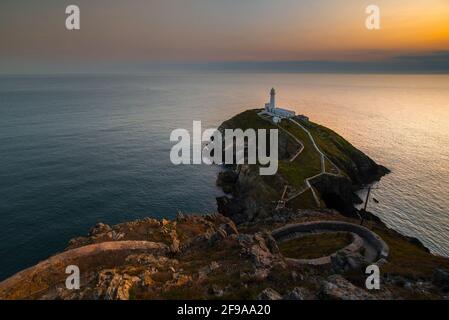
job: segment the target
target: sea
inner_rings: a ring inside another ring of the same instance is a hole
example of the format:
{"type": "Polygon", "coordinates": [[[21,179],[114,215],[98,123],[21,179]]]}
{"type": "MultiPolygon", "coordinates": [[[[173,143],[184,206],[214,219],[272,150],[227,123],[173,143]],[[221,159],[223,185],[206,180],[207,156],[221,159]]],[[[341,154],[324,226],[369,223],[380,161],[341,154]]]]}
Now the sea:
{"type": "Polygon", "coordinates": [[[144,217],[174,218],[178,211],[189,214],[216,213],[216,197],[223,194],[215,183],[220,167],[205,165],[174,165],[170,160],[170,150],[175,143],[170,141],[170,132],[179,128],[191,131],[193,120],[201,120],[203,129],[218,127],[221,122],[246,109],[262,107],[268,99],[271,86],[276,88],[278,105],[308,116],[313,121],[331,128],[372,158],[393,171],[374,186],[368,208],[390,227],[406,235],[416,237],[435,254],[449,256],[449,75],[325,74],[283,73],[179,72],[167,71],[108,74],[0,75],[0,280],[63,250],[71,238],[84,235],[98,222],[114,224],[144,217]]]}

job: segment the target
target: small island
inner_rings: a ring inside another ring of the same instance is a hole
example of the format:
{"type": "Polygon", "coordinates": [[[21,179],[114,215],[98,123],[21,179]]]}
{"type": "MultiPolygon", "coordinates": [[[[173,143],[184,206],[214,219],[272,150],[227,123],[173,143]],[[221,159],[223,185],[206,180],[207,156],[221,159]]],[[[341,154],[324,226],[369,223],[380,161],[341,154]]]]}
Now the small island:
{"type": "Polygon", "coordinates": [[[354,192],[389,173],[388,169],[378,164],[333,131],[309,120],[306,116],[294,114],[284,109],[276,110],[273,88],[269,102],[264,108],[245,111],[222,123],[219,129],[279,129],[279,170],[274,176],[262,176],[258,174],[258,164],[226,167],[218,176],[217,183],[227,195],[217,199],[218,213],[206,215],[187,215],[180,213],[173,221],[148,218],[111,226],[101,223],[93,227],[87,236],[72,239],[65,251],[16,274],[0,283],[0,298],[5,299],[281,299],[297,300],[312,299],[437,299],[449,297],[449,259],[433,255],[416,239],[404,236],[386,227],[381,220],[366,211],[357,210],[353,205],[362,201],[354,192]],[[80,290],[68,290],[65,285],[65,267],[76,264],[82,270],[80,290]],[[380,289],[371,290],[365,288],[367,265],[377,265],[380,269],[380,289]]]}

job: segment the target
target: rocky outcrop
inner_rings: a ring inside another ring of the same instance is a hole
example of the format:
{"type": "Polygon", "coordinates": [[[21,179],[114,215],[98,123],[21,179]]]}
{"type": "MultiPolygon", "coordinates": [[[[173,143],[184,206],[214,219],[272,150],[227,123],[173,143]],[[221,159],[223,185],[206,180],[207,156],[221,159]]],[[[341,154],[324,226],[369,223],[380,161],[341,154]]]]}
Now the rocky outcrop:
{"type": "Polygon", "coordinates": [[[355,286],[340,275],[334,275],[327,278],[322,284],[318,295],[320,299],[329,300],[373,300],[375,297],[366,291],[362,289],[355,286]]]}
{"type": "Polygon", "coordinates": [[[136,252],[149,252],[157,254],[167,254],[168,248],[165,244],[146,241],[117,241],[115,242],[104,242],[85,246],[63,252],[52,257],[34,266],[20,272],[0,283],[0,297],[7,299],[18,297],[30,297],[48,287],[49,283],[55,283],[60,282],[67,277],[66,272],[66,267],[72,265],[78,266],[80,270],[94,269],[99,265],[104,266],[123,263],[127,256],[136,252]]]}
{"type": "Polygon", "coordinates": [[[317,177],[311,181],[312,184],[316,189],[320,195],[327,207],[336,209],[340,212],[349,216],[356,216],[357,211],[354,207],[354,203],[361,203],[361,199],[354,192],[356,188],[351,181],[351,180],[346,177],[342,177],[327,175],[322,175],[317,177]]]}
{"type": "Polygon", "coordinates": [[[279,293],[274,290],[270,288],[266,288],[258,295],[257,300],[281,300],[282,298],[282,297],[279,293]]]}
{"type": "Polygon", "coordinates": [[[258,167],[254,165],[240,165],[238,169],[238,178],[233,185],[227,185],[226,190],[233,190],[232,194],[217,198],[217,204],[218,212],[231,218],[236,224],[263,219],[271,215],[273,211],[273,205],[277,200],[277,190],[284,188],[285,182],[280,175],[268,176],[260,176],[258,172],[258,167]]]}
{"type": "Polygon", "coordinates": [[[125,274],[124,275],[117,273],[113,270],[104,270],[99,273],[98,277],[98,281],[96,286],[94,290],[94,297],[98,299],[109,300],[129,300],[130,296],[130,290],[134,285],[140,281],[140,277],[132,276],[125,274]]]}
{"type": "Polygon", "coordinates": [[[310,296],[310,294],[307,289],[299,287],[295,287],[294,289],[283,296],[283,300],[308,300],[310,296]]]}
{"type": "MultiPolygon", "coordinates": [[[[0,283],[0,299],[179,299],[279,299],[294,300],[317,299],[397,299],[411,297],[442,298],[447,290],[448,271],[444,268],[438,268],[432,277],[412,279],[408,276],[393,274],[390,262],[384,261],[391,271],[381,278],[381,290],[368,291],[354,283],[362,284],[365,278],[364,268],[356,269],[364,262],[352,253],[345,255],[337,255],[329,266],[291,265],[283,255],[270,231],[261,231],[280,223],[270,219],[237,226],[230,219],[218,214],[200,216],[179,214],[175,220],[144,219],[113,226],[98,223],[86,236],[70,242],[76,247],[54,256],[0,283]],[[77,291],[65,288],[65,266],[78,265],[81,271],[81,287],[77,291]],[[123,234],[125,239],[139,236],[147,240],[100,241],[110,239],[106,235],[112,231],[123,234]],[[358,273],[362,276],[354,282],[349,278],[358,273]],[[178,249],[173,251],[174,243],[179,243],[178,249]],[[84,246],[80,243],[90,243],[84,246]]],[[[289,213],[289,219],[308,219],[313,217],[322,219],[337,218],[336,213],[304,211],[296,215],[289,213]]],[[[401,239],[401,245],[414,246],[406,239],[401,239]]],[[[420,249],[420,254],[431,255],[420,249]]]]}
{"type": "MultiPolygon", "coordinates": [[[[358,150],[336,133],[328,129],[311,122],[302,123],[312,134],[325,152],[329,150],[334,151],[327,156],[337,167],[341,169],[342,175],[321,175],[311,180],[322,205],[336,210],[351,217],[357,217],[357,211],[354,207],[355,202],[360,204],[361,200],[354,192],[364,184],[373,182],[389,172],[385,167],[377,164],[365,154],[358,150]]],[[[237,224],[261,219],[274,214],[277,203],[285,186],[290,185],[288,177],[283,177],[280,172],[272,176],[259,176],[258,165],[239,165],[235,167],[227,167],[225,171],[218,175],[217,183],[227,195],[217,198],[218,212],[233,219],[237,224]]],[[[273,128],[278,128],[262,119],[257,115],[258,110],[248,110],[226,121],[220,126],[220,130],[229,129],[266,128],[267,124],[273,128]]],[[[288,159],[298,151],[298,143],[283,130],[279,130],[279,149],[280,161],[288,159]]],[[[316,208],[316,201],[311,204],[307,202],[301,203],[288,203],[295,208],[316,208]]],[[[307,153],[316,152],[312,149],[306,147],[300,155],[305,157],[307,153]]],[[[310,176],[319,173],[315,171],[310,176]]]]}
{"type": "Polygon", "coordinates": [[[338,274],[344,273],[353,270],[360,270],[364,266],[368,264],[364,256],[357,252],[340,251],[335,254],[331,256],[331,266],[333,271],[338,274]]]}
{"type": "Polygon", "coordinates": [[[445,269],[438,268],[434,270],[433,278],[432,280],[435,285],[440,288],[443,292],[448,293],[449,293],[449,270],[445,269]]]}

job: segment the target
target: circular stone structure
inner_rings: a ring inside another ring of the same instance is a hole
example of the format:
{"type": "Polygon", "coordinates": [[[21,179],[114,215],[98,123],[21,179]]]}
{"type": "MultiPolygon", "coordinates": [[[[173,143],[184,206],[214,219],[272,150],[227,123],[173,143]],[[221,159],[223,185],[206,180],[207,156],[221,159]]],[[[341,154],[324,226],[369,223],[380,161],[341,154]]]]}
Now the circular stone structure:
{"type": "Polygon", "coordinates": [[[352,235],[352,243],[330,255],[321,257],[314,259],[300,259],[286,258],[289,262],[297,264],[322,265],[331,263],[331,257],[340,252],[346,252],[355,253],[360,252],[363,248],[365,251],[365,257],[368,262],[375,263],[387,258],[389,253],[389,247],[376,233],[360,225],[345,222],[333,221],[320,221],[316,222],[311,222],[295,224],[290,224],[272,231],[272,235],[277,241],[281,242],[294,239],[303,236],[313,234],[346,232],[352,235]]]}

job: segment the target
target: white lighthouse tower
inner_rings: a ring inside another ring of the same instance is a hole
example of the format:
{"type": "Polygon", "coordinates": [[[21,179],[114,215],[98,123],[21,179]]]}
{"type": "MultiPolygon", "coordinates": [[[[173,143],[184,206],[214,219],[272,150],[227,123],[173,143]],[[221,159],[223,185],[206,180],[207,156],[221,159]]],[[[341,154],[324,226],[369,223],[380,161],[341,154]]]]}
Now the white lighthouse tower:
{"type": "Polygon", "coordinates": [[[270,101],[267,103],[265,103],[265,110],[261,112],[263,113],[273,117],[278,121],[283,118],[291,118],[295,116],[295,112],[290,110],[285,109],[276,107],[275,101],[275,97],[276,93],[274,88],[272,88],[270,92],[270,101]]]}
{"type": "Polygon", "coordinates": [[[275,90],[273,87],[270,92],[270,111],[272,112],[276,108],[275,103],[275,90]]]}

